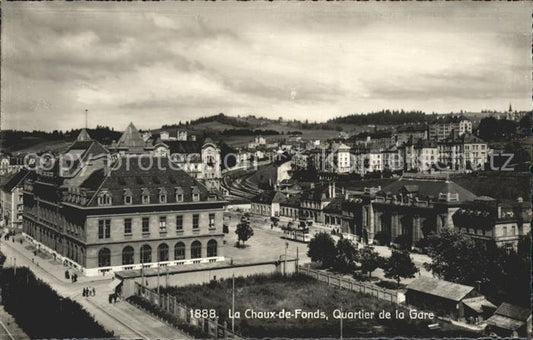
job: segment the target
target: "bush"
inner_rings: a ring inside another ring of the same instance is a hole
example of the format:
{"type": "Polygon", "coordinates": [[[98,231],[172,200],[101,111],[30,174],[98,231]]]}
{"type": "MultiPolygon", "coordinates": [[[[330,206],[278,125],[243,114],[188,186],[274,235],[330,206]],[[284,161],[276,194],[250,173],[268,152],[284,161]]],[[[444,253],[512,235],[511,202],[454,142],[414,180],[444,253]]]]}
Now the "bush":
{"type": "Polygon", "coordinates": [[[107,338],[112,337],[113,333],[107,332],[101,325],[94,321],[90,314],[76,302],[60,296],[47,284],[37,279],[28,268],[16,268],[16,276],[12,267],[0,270],[0,280],[2,301],[6,311],[14,317],[17,323],[30,338],[107,338]]]}
{"type": "Polygon", "coordinates": [[[394,239],[394,243],[397,244],[400,250],[410,250],[412,245],[412,240],[410,235],[399,235],[394,239]]]}

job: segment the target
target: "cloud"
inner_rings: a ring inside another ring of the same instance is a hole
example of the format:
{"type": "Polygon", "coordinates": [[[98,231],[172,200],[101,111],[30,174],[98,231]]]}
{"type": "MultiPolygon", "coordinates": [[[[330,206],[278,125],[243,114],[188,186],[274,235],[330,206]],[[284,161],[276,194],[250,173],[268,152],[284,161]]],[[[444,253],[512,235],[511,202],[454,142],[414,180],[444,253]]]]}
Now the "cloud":
{"type": "Polygon", "coordinates": [[[276,118],[280,116],[322,121],[335,116],[390,107],[445,112],[463,109],[504,109],[512,99],[514,107],[529,108],[531,83],[530,30],[530,4],[478,6],[474,4],[403,4],[397,7],[390,4],[300,3],[160,3],[147,5],[142,3],[26,3],[12,2],[3,6],[2,53],[2,123],[4,128],[42,129],[64,129],[81,126],[83,109],[89,108],[91,124],[108,124],[120,129],[132,119],[140,127],[156,127],[173,121],[186,120],[212,113],[259,114],[276,118]]]}

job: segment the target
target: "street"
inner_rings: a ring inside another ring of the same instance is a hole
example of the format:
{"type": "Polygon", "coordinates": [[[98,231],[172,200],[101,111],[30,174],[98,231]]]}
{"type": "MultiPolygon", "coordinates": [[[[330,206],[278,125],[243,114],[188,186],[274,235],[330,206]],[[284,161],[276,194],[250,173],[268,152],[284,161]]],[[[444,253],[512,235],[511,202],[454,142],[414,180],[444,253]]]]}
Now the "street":
{"type": "Polygon", "coordinates": [[[33,254],[27,242],[22,243],[2,240],[0,242],[0,249],[7,258],[5,265],[7,267],[15,265],[29,267],[38,278],[47,283],[60,295],[71,299],[79,303],[104,327],[124,339],[188,338],[185,334],[124,301],[120,301],[114,304],[109,304],[108,296],[111,292],[109,285],[112,279],[111,275],[100,277],[85,277],[79,274],[78,282],[74,283],[64,277],[64,272],[67,267],[51,259],[45,259],[37,256],[32,263],[33,254]],[[97,295],[89,297],[82,297],[82,291],[84,287],[94,287],[97,295]]]}

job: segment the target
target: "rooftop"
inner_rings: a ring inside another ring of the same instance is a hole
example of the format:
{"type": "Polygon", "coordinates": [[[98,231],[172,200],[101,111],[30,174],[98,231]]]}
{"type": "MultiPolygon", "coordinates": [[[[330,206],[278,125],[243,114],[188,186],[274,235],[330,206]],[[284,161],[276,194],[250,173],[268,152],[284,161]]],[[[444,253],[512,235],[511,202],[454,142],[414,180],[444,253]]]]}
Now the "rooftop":
{"type": "Polygon", "coordinates": [[[438,279],[423,277],[421,277],[411,282],[407,287],[407,289],[424,293],[440,297],[458,302],[465,298],[468,294],[474,290],[474,287],[469,286],[438,279]]]}

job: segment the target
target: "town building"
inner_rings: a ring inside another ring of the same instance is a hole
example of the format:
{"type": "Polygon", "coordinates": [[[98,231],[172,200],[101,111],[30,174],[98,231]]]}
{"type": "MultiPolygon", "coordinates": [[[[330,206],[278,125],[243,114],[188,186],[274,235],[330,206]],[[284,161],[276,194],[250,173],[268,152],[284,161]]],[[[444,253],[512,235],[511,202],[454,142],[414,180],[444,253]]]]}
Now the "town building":
{"type": "Polygon", "coordinates": [[[453,222],[456,229],[461,232],[476,240],[485,241],[494,241],[498,246],[516,249],[521,236],[527,235],[530,231],[531,211],[529,203],[525,202],[520,198],[515,202],[504,202],[485,196],[480,196],[469,202],[465,202],[462,206],[453,216],[453,222]]]}
{"type": "Polygon", "coordinates": [[[447,138],[455,131],[458,135],[462,135],[466,133],[472,133],[472,122],[468,119],[462,116],[446,115],[447,116],[438,118],[429,124],[428,135],[429,140],[434,141],[439,141],[443,140],[447,138]]]}
{"type": "Polygon", "coordinates": [[[470,170],[480,168],[485,165],[491,152],[486,142],[479,138],[469,133],[462,134],[452,133],[449,137],[441,140],[437,143],[439,162],[442,166],[452,170],[470,170]]]}
{"type": "Polygon", "coordinates": [[[284,201],[285,196],[281,193],[277,191],[267,191],[259,194],[255,196],[251,199],[251,205],[250,212],[258,215],[270,217],[279,216],[280,214],[280,203],[284,201]]]}
{"type": "Polygon", "coordinates": [[[23,213],[24,204],[23,203],[23,191],[22,193],[24,179],[28,176],[29,171],[25,169],[21,169],[16,173],[12,174],[1,188],[0,196],[1,226],[13,232],[18,232],[22,231],[23,213]]]}
{"type": "Polygon", "coordinates": [[[362,201],[360,205],[362,219],[361,225],[357,225],[355,230],[345,231],[355,234],[365,242],[373,243],[375,238],[392,242],[401,235],[410,239],[414,244],[430,232],[439,233],[443,228],[454,228],[452,217],[455,212],[460,208],[461,204],[474,199],[476,195],[443,176],[405,173],[400,179],[378,190],[368,190],[360,197],[362,201]]]}
{"type": "Polygon", "coordinates": [[[112,154],[127,155],[149,155],[155,157],[168,157],[172,158],[173,164],[178,164],[180,168],[201,182],[211,191],[219,191],[221,187],[221,168],[222,162],[220,148],[209,137],[202,141],[181,139],[184,135],[180,135],[180,131],[176,130],[177,137],[164,140],[160,138],[151,138],[145,141],[133,123],[130,123],[117,143],[113,143],[108,149],[112,154]]]}
{"type": "Polygon", "coordinates": [[[391,142],[396,145],[399,146],[409,141],[413,141],[415,142],[421,139],[426,140],[428,139],[428,127],[425,125],[409,125],[405,126],[401,126],[396,129],[392,134],[392,138],[391,142]]]}
{"type": "MultiPolygon", "coordinates": [[[[223,259],[221,247],[223,241],[222,224],[225,201],[182,170],[168,158],[161,158],[158,165],[152,163],[149,157],[115,155],[107,165],[105,161],[80,162],[74,166],[85,168],[66,171],[58,163],[49,171],[39,170],[31,171],[24,182],[23,231],[28,240],[61,261],[82,271],[88,276],[114,271],[218,261],[223,259]]],[[[68,152],[86,153],[90,150],[97,151],[94,143],[79,144],[79,139],[68,152]],[[83,144],[88,148],[84,151],[78,150],[83,144]]],[[[108,160],[107,150],[102,150],[100,155],[93,155],[94,159],[108,160]]]]}

